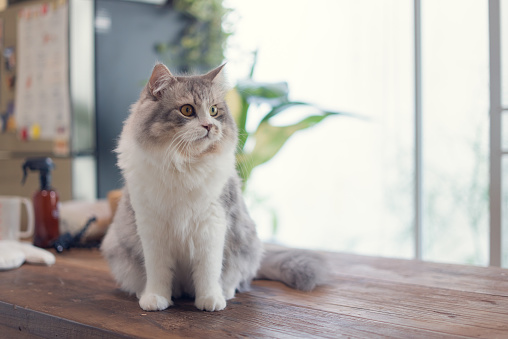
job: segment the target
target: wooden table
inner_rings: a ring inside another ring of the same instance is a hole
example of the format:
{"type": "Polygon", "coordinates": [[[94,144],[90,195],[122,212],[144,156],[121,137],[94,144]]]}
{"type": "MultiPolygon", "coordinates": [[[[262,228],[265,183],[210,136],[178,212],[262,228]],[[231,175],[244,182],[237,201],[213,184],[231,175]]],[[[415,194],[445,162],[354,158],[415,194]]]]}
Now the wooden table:
{"type": "Polygon", "coordinates": [[[255,281],[251,292],[240,294],[221,312],[199,312],[190,300],[177,300],[174,307],[161,312],[145,312],[139,308],[137,300],[119,291],[109,273],[109,269],[97,250],[74,250],[58,256],[56,264],[51,267],[25,265],[16,270],[0,272],[0,338],[41,336],[59,338],[97,338],[140,337],[151,338],[184,337],[218,338],[231,337],[360,337],[432,338],[460,337],[508,338],[508,270],[502,269],[440,264],[342,254],[327,254],[333,262],[333,278],[330,284],[309,293],[295,291],[277,282],[255,281]]]}

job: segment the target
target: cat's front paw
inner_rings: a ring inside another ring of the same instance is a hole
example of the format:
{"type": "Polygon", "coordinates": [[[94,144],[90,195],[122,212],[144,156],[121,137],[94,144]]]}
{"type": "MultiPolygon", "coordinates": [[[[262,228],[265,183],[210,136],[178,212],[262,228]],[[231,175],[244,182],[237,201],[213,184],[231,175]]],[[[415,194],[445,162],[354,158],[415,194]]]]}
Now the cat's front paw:
{"type": "Polygon", "coordinates": [[[202,297],[197,297],[195,301],[195,305],[198,309],[208,311],[216,311],[223,310],[226,306],[226,301],[222,293],[218,293],[214,295],[209,295],[202,297]]]}
{"type": "Polygon", "coordinates": [[[234,298],[235,294],[235,288],[231,288],[229,289],[225,289],[223,292],[226,300],[230,300],[230,299],[234,298]]]}
{"type": "Polygon", "coordinates": [[[165,309],[174,304],[173,302],[165,297],[152,293],[144,293],[139,300],[139,304],[142,309],[146,311],[160,311],[165,309]]]}

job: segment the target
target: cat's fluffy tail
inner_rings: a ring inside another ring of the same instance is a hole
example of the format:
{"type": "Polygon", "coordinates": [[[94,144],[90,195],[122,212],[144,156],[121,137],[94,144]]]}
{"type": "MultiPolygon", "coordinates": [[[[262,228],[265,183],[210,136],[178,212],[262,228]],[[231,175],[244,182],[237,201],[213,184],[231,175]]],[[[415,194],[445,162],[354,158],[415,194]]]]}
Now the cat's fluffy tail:
{"type": "Polygon", "coordinates": [[[255,279],[264,279],[280,281],[293,288],[305,291],[313,290],[316,286],[321,285],[326,283],[329,277],[329,266],[326,258],[318,253],[312,251],[286,248],[265,243],[264,248],[265,252],[259,269],[255,279]]]}

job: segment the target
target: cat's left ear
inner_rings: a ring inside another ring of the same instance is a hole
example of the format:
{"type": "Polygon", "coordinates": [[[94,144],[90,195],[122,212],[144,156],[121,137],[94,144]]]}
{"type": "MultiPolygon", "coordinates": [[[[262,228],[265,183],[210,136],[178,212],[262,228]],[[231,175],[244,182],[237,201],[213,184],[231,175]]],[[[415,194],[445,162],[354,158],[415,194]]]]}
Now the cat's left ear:
{"type": "Polygon", "coordinates": [[[165,65],[161,63],[157,63],[152,72],[148,85],[149,92],[153,95],[152,96],[159,100],[164,92],[168,87],[171,82],[176,80],[176,79],[165,65]]]}
{"type": "Polygon", "coordinates": [[[222,71],[226,63],[225,63],[220,66],[212,70],[203,76],[205,78],[211,81],[222,82],[224,82],[224,75],[222,71]]]}

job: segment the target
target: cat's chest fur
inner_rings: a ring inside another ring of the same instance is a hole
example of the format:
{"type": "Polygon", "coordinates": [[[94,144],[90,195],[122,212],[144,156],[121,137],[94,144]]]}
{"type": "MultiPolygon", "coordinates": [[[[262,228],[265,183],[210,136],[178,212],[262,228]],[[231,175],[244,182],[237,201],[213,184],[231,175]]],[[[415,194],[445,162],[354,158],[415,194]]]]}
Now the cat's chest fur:
{"type": "Polygon", "coordinates": [[[147,213],[153,218],[158,219],[160,226],[168,232],[179,234],[187,233],[209,215],[211,206],[220,207],[219,201],[226,182],[234,172],[234,155],[230,151],[198,159],[194,163],[178,166],[175,159],[167,159],[162,151],[155,151],[149,154],[138,146],[128,135],[123,135],[119,145],[119,165],[123,172],[129,192],[135,213],[147,213]]]}

